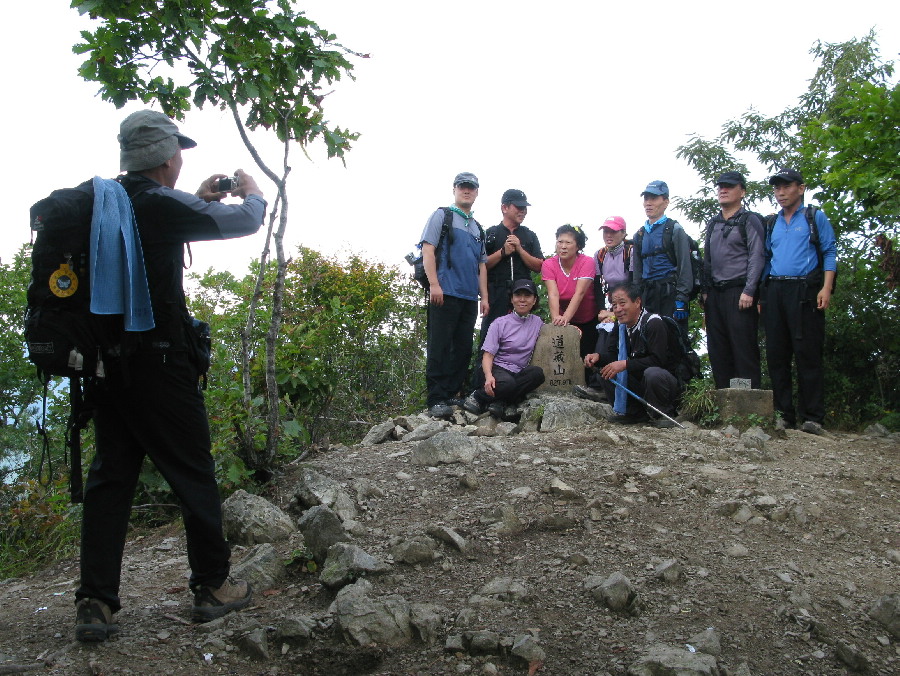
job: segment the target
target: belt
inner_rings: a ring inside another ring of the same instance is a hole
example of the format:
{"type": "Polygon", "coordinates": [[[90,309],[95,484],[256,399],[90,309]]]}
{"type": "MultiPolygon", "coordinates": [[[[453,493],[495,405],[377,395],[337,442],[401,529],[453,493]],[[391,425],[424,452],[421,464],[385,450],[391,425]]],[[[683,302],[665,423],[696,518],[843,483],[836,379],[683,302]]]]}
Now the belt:
{"type": "Polygon", "coordinates": [[[712,287],[718,290],[722,290],[735,287],[742,287],[746,285],[746,278],[740,278],[738,279],[728,280],[716,282],[712,282],[712,287]]]}
{"type": "Polygon", "coordinates": [[[778,281],[807,281],[807,275],[799,276],[771,276],[771,274],[768,278],[769,280],[778,281]]]}

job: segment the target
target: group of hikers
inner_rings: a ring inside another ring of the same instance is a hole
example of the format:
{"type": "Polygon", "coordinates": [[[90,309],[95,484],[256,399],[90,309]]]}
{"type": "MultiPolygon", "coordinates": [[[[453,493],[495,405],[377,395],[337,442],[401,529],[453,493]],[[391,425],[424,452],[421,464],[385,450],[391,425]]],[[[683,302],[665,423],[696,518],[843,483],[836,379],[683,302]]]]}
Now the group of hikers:
{"type": "Polygon", "coordinates": [[[701,265],[689,234],[666,213],[670,200],[668,184],[652,180],[641,193],[646,220],[628,240],[626,222],[620,215],[607,218],[600,227],[604,244],[592,257],[583,253],[588,238],[579,226],[563,225],[556,230],[555,255],[545,259],[536,234],[523,224],[530,204],[521,189],[506,189],[501,198],[502,222],[485,230],[472,215],[480,184],[474,173],[462,172],[453,179],[454,204],[432,213],[420,241],[429,304],[426,373],[428,414],[441,419],[453,415],[454,406],[502,418],[545,380],[542,369],[530,363],[543,321],[532,313],[540,300],[531,273],[539,273],[546,288],[550,320],[556,326],[574,325],[580,332],[580,353],[587,371],[587,385],[574,387],[576,396],[614,404],[610,422],[672,427],[684,381],[679,371],[679,335],[686,338],[692,301],[703,310],[709,357],[716,388],[729,388],[732,379],[748,380],[752,388],[760,388],[761,376],[758,325],[762,316],[768,365],[778,426],[822,435],[825,412],[823,378],[824,314],[830,303],[837,268],[834,231],[823,210],[804,204],[805,184],[800,172],[786,167],[768,178],[781,211],[765,218],[745,208],[746,179],[739,171],[725,171],[714,182],[720,211],[707,225],[701,265]],[[468,379],[475,323],[480,310],[482,321],[479,342],[481,361],[468,379]],[[792,367],[797,369],[798,402],[794,405],[792,367]]]}

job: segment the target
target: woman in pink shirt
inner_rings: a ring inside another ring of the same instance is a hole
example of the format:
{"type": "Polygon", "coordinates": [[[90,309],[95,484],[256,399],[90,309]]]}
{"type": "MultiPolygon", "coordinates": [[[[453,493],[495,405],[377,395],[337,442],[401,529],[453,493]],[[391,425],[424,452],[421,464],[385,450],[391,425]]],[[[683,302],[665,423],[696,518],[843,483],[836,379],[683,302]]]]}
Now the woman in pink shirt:
{"type": "Polygon", "coordinates": [[[552,323],[558,326],[573,324],[581,330],[580,350],[582,357],[587,354],[593,352],[597,337],[596,320],[597,310],[593,288],[595,265],[592,258],[580,252],[584,249],[587,238],[578,226],[564,225],[556,231],[556,255],[544,261],[541,270],[542,279],[547,287],[549,304],[552,323]]]}

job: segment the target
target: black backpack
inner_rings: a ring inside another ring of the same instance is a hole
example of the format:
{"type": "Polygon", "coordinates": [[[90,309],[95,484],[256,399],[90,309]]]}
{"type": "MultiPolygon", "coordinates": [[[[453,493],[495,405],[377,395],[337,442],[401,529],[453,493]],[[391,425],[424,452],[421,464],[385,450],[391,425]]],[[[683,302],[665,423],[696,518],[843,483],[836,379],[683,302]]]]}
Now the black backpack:
{"type": "Polygon", "coordinates": [[[31,207],[30,222],[34,236],[31,277],[28,289],[24,332],[30,360],[36,365],[40,380],[45,383],[53,376],[76,377],[105,377],[104,360],[120,353],[124,329],[121,315],[95,315],[90,312],[90,282],[89,249],[94,196],[92,181],[87,181],[74,188],[57,190],[31,207]]]}
{"type": "MultiPolygon", "coordinates": [[[[681,387],[691,380],[702,376],[702,368],[700,359],[696,352],[691,345],[685,333],[673,318],[665,315],[657,315],[665,324],[668,335],[668,354],[676,361],[674,373],[681,387]]],[[[642,320],[642,325],[639,333],[643,336],[646,323],[652,315],[647,313],[642,320]]]]}
{"type": "MultiPolygon", "coordinates": [[[[677,266],[677,260],[673,241],[674,235],[674,227],[679,223],[670,217],[663,225],[662,248],[652,251],[645,257],[642,252],[642,242],[645,231],[643,227],[638,230],[634,237],[635,255],[643,258],[655,255],[661,251],[665,252],[672,264],[677,266]]],[[[690,252],[690,259],[692,282],[692,287],[688,295],[688,300],[693,300],[702,290],[704,282],[704,262],[700,250],[698,242],[685,233],[689,240],[690,252]]]]}
{"type": "MultiPolygon", "coordinates": [[[[445,238],[451,247],[448,251],[447,260],[447,267],[452,268],[451,254],[454,237],[452,225],[453,215],[453,211],[448,207],[438,207],[444,214],[438,243],[435,248],[435,259],[436,265],[440,265],[440,252],[445,238]]],[[[431,288],[424,267],[423,257],[421,251],[417,257],[408,256],[407,261],[414,267],[413,278],[421,287],[427,291],[431,288]]],[[[484,240],[484,232],[479,222],[474,219],[470,219],[478,226],[482,241],[484,240]]]]}

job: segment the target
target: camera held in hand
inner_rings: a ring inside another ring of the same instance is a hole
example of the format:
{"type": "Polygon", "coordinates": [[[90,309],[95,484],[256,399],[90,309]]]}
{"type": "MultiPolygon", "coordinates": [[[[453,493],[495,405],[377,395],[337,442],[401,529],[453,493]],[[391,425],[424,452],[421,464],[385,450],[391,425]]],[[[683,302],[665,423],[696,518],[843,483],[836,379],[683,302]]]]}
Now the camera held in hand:
{"type": "Polygon", "coordinates": [[[234,190],[238,185],[238,178],[235,176],[218,179],[216,186],[216,192],[230,192],[234,190]]]}

